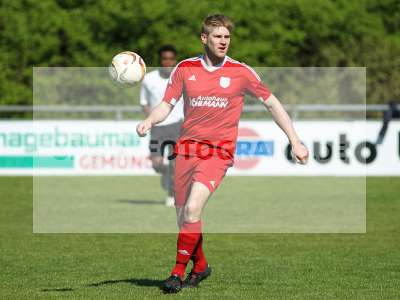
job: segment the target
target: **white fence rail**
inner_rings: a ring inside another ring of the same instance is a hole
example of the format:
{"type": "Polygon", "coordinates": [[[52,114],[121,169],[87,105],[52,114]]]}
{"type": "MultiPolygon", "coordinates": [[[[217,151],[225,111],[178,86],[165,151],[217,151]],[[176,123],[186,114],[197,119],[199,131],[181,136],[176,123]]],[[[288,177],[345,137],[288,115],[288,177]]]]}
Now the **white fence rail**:
{"type": "MultiPolygon", "coordinates": [[[[29,105],[11,105],[7,106],[0,106],[0,113],[13,112],[44,112],[67,113],[113,113],[116,120],[120,120],[124,119],[124,113],[138,113],[142,111],[142,107],[138,106],[114,105],[100,105],[86,106],[62,105],[58,106],[52,105],[37,105],[33,106],[29,105]]],[[[335,112],[350,113],[383,112],[388,109],[388,105],[381,104],[373,105],[347,104],[340,105],[338,104],[306,104],[302,105],[284,106],[294,119],[298,119],[300,113],[307,112],[335,112]]],[[[246,105],[244,108],[244,112],[248,113],[253,112],[260,112],[265,111],[265,107],[261,105],[246,105]]]]}

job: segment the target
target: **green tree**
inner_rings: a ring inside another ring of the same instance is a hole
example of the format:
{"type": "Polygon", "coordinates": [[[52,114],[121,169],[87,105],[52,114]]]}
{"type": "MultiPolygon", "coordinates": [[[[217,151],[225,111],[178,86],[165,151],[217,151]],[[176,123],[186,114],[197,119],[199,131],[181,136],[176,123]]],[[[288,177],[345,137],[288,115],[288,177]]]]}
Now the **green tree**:
{"type": "Polygon", "coordinates": [[[400,4],[398,0],[334,1],[303,0],[283,1],[274,0],[264,1],[251,0],[219,1],[150,0],[146,1],[112,0],[87,1],[69,0],[7,0],[0,3],[0,64],[2,68],[0,75],[0,104],[32,104],[32,66],[107,66],[113,55],[123,50],[133,50],[141,54],[149,66],[157,66],[157,48],[162,43],[175,43],[182,58],[198,54],[201,50],[199,39],[200,22],[207,14],[222,13],[231,16],[237,26],[232,38],[231,56],[254,66],[280,67],[285,66],[368,66],[368,103],[383,103],[391,99],[400,99],[400,89],[398,84],[400,77],[400,36],[399,32],[400,4]]]}

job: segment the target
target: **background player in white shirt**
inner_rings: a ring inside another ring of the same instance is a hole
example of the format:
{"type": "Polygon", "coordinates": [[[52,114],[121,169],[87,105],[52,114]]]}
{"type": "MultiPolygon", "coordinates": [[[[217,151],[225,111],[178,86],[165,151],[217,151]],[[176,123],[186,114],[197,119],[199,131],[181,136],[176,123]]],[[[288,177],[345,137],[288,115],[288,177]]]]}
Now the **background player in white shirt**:
{"type": "MultiPolygon", "coordinates": [[[[151,137],[149,146],[151,159],[153,168],[156,172],[161,174],[161,180],[162,186],[168,193],[165,204],[168,206],[174,206],[174,160],[167,160],[164,158],[165,152],[169,149],[167,143],[171,146],[171,142],[178,138],[183,117],[183,105],[182,100],[172,111],[166,119],[154,126],[151,130],[151,137]],[[167,145],[165,148],[163,145],[167,145]]],[[[140,94],[140,102],[147,117],[150,113],[152,109],[162,101],[169,77],[173,68],[176,64],[176,60],[177,52],[174,46],[170,45],[165,45],[160,47],[158,52],[159,58],[160,68],[147,74],[142,82],[140,94]]]]}

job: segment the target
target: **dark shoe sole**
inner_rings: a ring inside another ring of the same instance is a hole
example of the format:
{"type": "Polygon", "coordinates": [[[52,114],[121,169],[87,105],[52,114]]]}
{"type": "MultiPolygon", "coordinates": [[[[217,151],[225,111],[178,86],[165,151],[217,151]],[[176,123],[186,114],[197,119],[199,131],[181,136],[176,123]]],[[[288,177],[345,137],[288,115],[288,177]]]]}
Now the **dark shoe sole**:
{"type": "Polygon", "coordinates": [[[181,288],[179,288],[168,286],[162,286],[161,288],[164,293],[168,293],[170,294],[177,293],[181,291],[181,288]]]}
{"type": "Polygon", "coordinates": [[[165,293],[177,293],[181,291],[182,287],[182,280],[179,285],[171,284],[168,281],[164,282],[163,283],[160,287],[161,290],[165,293]]]}
{"type": "Polygon", "coordinates": [[[182,287],[179,287],[167,285],[163,285],[162,287],[161,285],[161,290],[165,293],[177,293],[181,291],[182,287]]]}

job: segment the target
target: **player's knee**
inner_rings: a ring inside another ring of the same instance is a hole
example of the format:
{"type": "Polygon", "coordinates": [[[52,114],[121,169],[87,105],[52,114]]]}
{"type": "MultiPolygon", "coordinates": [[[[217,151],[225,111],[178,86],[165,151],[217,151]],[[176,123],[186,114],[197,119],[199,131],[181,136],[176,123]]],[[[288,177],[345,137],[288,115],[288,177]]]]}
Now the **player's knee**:
{"type": "Polygon", "coordinates": [[[184,221],[187,222],[191,223],[199,221],[201,218],[201,207],[197,206],[199,205],[191,204],[189,204],[185,206],[184,213],[184,221]]]}

